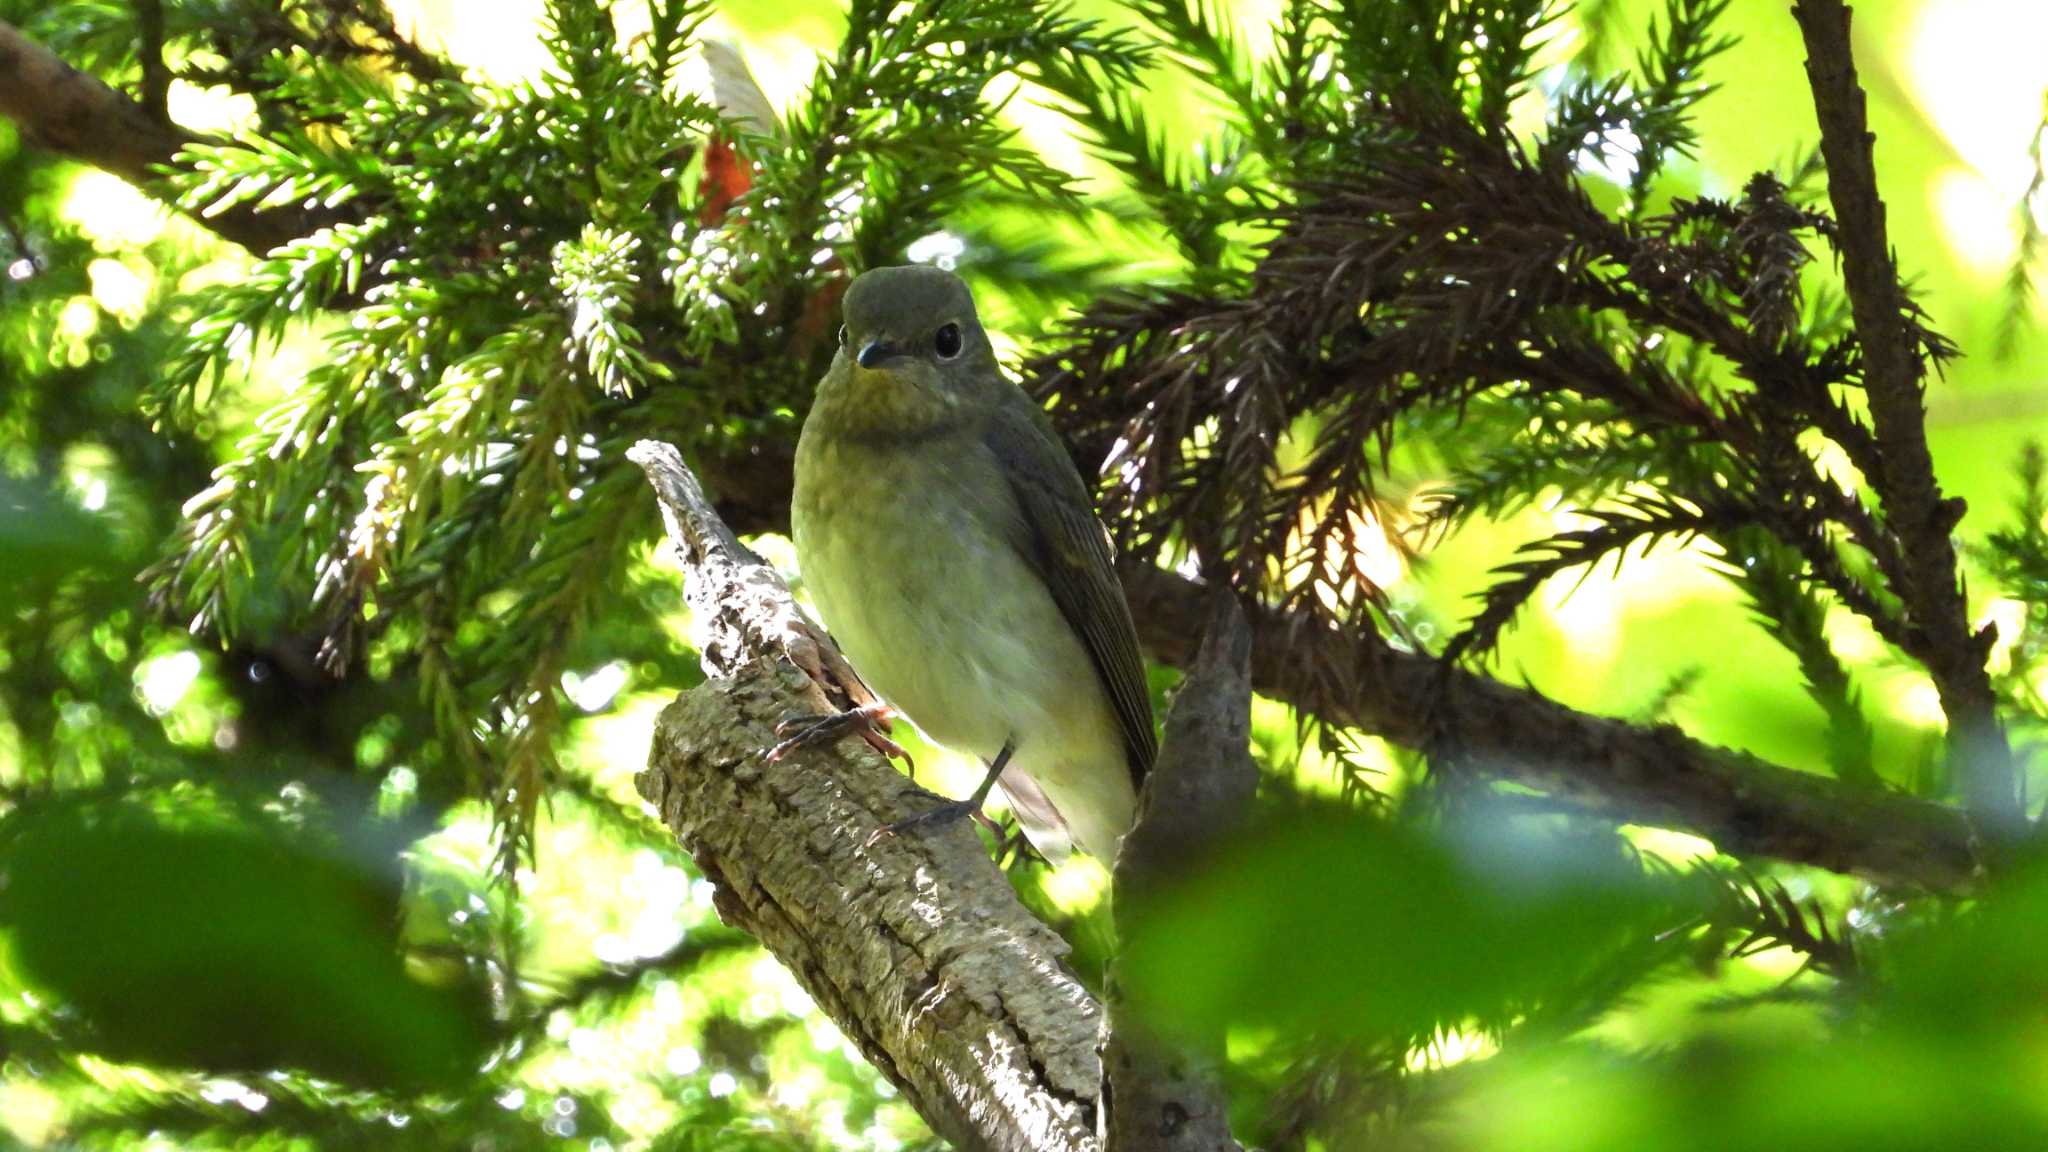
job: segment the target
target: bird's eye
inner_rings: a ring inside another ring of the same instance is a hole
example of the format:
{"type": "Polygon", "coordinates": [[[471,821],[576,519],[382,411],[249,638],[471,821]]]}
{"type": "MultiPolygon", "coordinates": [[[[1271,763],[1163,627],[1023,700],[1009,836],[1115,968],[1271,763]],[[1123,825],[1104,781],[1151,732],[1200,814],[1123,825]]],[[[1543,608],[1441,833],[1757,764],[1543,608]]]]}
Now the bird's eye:
{"type": "Polygon", "coordinates": [[[838,343],[841,348],[847,348],[850,344],[848,330],[845,325],[841,325],[838,330],[838,343]]]}
{"type": "Polygon", "coordinates": [[[960,354],[963,344],[961,330],[957,324],[948,323],[937,330],[934,339],[934,348],[941,359],[951,359],[960,354]]]}

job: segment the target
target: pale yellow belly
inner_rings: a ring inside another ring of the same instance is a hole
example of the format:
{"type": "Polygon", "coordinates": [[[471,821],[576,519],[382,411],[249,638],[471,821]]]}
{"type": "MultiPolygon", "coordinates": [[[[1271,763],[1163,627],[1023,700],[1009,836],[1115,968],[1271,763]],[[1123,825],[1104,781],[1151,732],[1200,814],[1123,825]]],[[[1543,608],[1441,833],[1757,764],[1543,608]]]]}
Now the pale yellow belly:
{"type": "MultiPolygon", "coordinates": [[[[1001,478],[955,456],[945,468],[877,466],[872,460],[839,461],[854,468],[830,467],[834,490],[823,494],[810,484],[801,460],[793,527],[804,583],[826,626],[868,683],[936,743],[960,753],[991,761],[1008,740],[1016,743],[1012,766],[1028,775],[1060,815],[1065,831],[1084,848],[1106,859],[1131,818],[1133,791],[1116,716],[1087,652],[1045,587],[1011,542],[1007,503],[992,509],[973,495],[992,491],[975,481],[1001,478]]],[[[1007,502],[1007,487],[991,490],[1007,502]]]]}

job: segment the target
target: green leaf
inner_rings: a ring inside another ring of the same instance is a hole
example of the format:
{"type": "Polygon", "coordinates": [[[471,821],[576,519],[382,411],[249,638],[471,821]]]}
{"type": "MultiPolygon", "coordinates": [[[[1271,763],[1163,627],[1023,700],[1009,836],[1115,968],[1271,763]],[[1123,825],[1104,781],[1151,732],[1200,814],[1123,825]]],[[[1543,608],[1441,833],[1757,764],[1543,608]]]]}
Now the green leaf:
{"type": "MultiPolygon", "coordinates": [[[[429,986],[411,977],[397,942],[397,879],[389,861],[361,861],[282,826],[238,822],[211,810],[166,817],[127,801],[48,802],[18,809],[0,823],[0,911],[14,966],[81,1024],[83,1046],[112,1058],[228,1072],[259,1072],[282,1065],[357,1086],[413,1091],[463,1082],[477,1073],[489,1038],[484,1004],[471,988],[429,986]]],[[[180,806],[204,807],[205,797],[187,791],[180,806]]]]}
{"type": "Polygon", "coordinates": [[[1122,961],[1132,1000],[1159,1027],[1170,1032],[1243,1027],[1366,1042],[1415,1037],[1476,1019],[1504,1021],[1530,1006],[1585,987],[1616,952],[1652,947],[1658,935],[1692,916],[1698,896],[1650,879],[1612,844],[1537,836],[1503,824],[1474,825],[1452,841],[1337,809],[1270,824],[1227,851],[1153,906],[1130,910],[1133,926],[1122,961]]]}

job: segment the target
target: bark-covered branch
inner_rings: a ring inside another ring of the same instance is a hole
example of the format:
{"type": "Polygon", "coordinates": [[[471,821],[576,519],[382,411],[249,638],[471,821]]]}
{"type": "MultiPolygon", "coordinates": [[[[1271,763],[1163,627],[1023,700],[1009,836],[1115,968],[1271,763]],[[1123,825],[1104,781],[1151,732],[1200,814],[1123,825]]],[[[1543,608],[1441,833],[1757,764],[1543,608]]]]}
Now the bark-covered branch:
{"type": "MultiPolygon", "coordinates": [[[[1152,893],[1191,873],[1248,816],[1256,794],[1257,769],[1250,752],[1251,630],[1230,592],[1212,596],[1199,651],[1169,715],[1161,750],[1145,784],[1135,824],[1124,841],[1114,868],[1114,914],[1120,937],[1152,893]]],[[[1103,1047],[1105,1132],[1108,1152],[1229,1152],[1234,1149],[1220,1077],[1224,1062],[1224,1036],[1214,1035],[1201,1047],[1168,1045],[1124,1011],[1121,967],[1111,966],[1103,1047]]]]}
{"type": "Polygon", "coordinates": [[[1900,583],[1914,629],[1925,634],[1924,657],[1948,718],[1950,759],[1961,778],[1972,811],[1995,828],[2011,829],[2021,817],[2014,762],[1997,714],[1986,659],[1995,635],[1970,630],[1952,533],[1963,512],[1962,501],[1943,498],[1926,440],[1923,378],[1926,361],[1914,316],[1892,258],[1883,201],[1878,190],[1865,93],[1858,82],[1851,44],[1851,11],[1842,0],[1800,0],[1793,9],[1807,48],[1806,67],[1818,117],[1830,198],[1838,224],[1844,280],[1863,361],[1863,380],[1879,450],[1879,469],[1873,479],[1908,557],[1900,583]]]}
{"type": "MultiPolygon", "coordinates": [[[[92,76],[75,69],[6,21],[0,21],[0,116],[14,123],[29,143],[44,150],[103,169],[170,203],[174,200],[157,168],[169,165],[180,148],[199,139],[92,76]]],[[[259,254],[332,221],[300,207],[281,207],[259,211],[242,204],[195,220],[224,238],[259,254]]]]}
{"type": "Polygon", "coordinates": [[[867,842],[876,829],[937,802],[854,738],[800,751],[772,765],[763,758],[781,718],[836,709],[858,692],[829,640],[801,614],[779,577],[735,540],[673,448],[644,442],[631,456],[647,470],[689,574],[688,594],[708,681],[680,697],[662,716],[640,788],[716,888],[715,903],[725,921],[758,937],[941,1136],[966,1149],[1073,1152],[1095,1149],[1100,1008],[1064,967],[1065,944],[1025,910],[967,823],[867,842]]]}

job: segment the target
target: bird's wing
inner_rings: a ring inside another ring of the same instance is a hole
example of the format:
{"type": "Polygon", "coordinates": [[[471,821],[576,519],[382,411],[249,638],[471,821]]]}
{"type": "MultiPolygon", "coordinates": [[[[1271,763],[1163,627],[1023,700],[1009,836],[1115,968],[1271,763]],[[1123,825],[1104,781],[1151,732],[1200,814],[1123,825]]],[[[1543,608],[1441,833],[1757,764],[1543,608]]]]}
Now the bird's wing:
{"type": "Polygon", "coordinates": [[[1083,641],[1117,714],[1135,786],[1141,783],[1157,751],[1145,674],[1129,609],[1116,576],[1111,549],[1084,484],[1042,411],[1021,392],[1000,406],[984,434],[985,443],[1002,465],[1023,516],[1020,549],[1041,575],[1071,628],[1083,641]]]}

